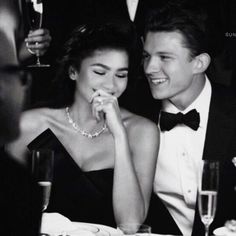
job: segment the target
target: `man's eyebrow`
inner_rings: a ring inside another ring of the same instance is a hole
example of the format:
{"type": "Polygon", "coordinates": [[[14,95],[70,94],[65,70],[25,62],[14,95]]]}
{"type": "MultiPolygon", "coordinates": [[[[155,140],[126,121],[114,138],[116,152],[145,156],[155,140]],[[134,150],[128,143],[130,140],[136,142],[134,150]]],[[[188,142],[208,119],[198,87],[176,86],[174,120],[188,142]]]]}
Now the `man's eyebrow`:
{"type": "Polygon", "coordinates": [[[143,52],[141,53],[146,54],[150,55],[149,54],[146,50],[144,50],[143,48],[143,52]]]}
{"type": "Polygon", "coordinates": [[[157,54],[164,55],[170,55],[174,56],[175,54],[175,53],[164,51],[159,51],[161,52],[157,52],[157,54]]]}
{"type": "MultiPolygon", "coordinates": [[[[155,55],[166,55],[175,56],[175,53],[170,52],[166,51],[158,51],[153,54],[155,55]]],[[[146,52],[148,51],[143,50],[143,54],[146,55],[150,55],[150,53],[146,52]]]]}

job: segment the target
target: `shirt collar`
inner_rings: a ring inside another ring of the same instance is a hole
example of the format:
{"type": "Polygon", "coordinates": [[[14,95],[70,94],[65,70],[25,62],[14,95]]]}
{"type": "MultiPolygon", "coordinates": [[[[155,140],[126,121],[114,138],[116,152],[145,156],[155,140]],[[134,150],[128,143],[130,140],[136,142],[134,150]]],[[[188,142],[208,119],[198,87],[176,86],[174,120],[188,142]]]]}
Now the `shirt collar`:
{"type": "Polygon", "coordinates": [[[162,106],[162,110],[167,111],[165,112],[176,113],[181,112],[184,114],[193,109],[196,109],[200,114],[200,122],[199,126],[202,127],[206,127],[208,118],[209,109],[211,96],[212,92],[212,88],[209,80],[207,76],[205,75],[206,81],[205,79],[205,84],[202,90],[196,99],[184,110],[180,110],[172,103],[168,100],[163,100],[162,106]]]}

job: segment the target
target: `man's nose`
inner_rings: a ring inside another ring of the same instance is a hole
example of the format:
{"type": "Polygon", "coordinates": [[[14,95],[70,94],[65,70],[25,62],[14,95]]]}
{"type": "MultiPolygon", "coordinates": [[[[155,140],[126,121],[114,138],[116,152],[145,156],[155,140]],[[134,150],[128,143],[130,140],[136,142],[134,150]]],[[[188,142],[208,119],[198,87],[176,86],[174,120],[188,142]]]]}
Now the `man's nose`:
{"type": "Polygon", "coordinates": [[[157,58],[151,58],[148,62],[144,63],[144,70],[146,75],[150,75],[154,73],[158,73],[160,70],[161,69],[160,62],[157,58]]]}

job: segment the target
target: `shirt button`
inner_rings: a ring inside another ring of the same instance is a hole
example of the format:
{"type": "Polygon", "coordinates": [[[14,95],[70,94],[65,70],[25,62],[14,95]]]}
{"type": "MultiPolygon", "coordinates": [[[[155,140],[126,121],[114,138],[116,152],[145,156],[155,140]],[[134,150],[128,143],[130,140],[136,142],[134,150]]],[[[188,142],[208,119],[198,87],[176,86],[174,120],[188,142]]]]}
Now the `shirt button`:
{"type": "Polygon", "coordinates": [[[188,193],[191,193],[191,190],[189,188],[188,193]]]}

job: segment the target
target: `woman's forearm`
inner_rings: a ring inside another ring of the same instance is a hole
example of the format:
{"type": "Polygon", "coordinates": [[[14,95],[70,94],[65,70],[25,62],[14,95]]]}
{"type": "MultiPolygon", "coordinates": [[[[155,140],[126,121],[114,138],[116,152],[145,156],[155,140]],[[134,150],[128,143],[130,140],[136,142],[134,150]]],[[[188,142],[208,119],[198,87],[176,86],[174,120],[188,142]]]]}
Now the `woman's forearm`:
{"type": "Polygon", "coordinates": [[[119,134],[114,136],[115,148],[115,166],[114,170],[113,201],[114,212],[117,224],[130,222],[137,223],[141,223],[144,221],[145,213],[144,199],[143,199],[140,187],[132,160],[131,153],[127,136],[126,132],[124,127],[119,134]]]}

